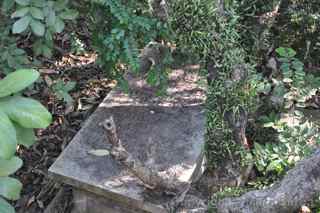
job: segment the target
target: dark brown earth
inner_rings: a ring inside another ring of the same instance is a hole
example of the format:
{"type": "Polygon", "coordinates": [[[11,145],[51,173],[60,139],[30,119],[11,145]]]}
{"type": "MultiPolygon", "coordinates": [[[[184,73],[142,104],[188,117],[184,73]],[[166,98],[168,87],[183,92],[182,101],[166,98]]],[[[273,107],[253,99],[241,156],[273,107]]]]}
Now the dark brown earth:
{"type": "MultiPolygon", "coordinates": [[[[95,58],[95,54],[88,54],[81,56],[69,55],[62,57],[56,64],[48,64],[38,71],[41,73],[40,83],[36,83],[33,89],[27,91],[25,95],[30,96],[42,102],[53,115],[53,122],[46,130],[36,130],[37,139],[37,143],[28,149],[20,146],[17,151],[19,156],[23,159],[24,163],[23,167],[16,173],[17,178],[23,183],[23,190],[20,199],[14,204],[18,213],[39,213],[43,212],[62,186],[54,182],[48,178],[48,169],[77,132],[83,123],[96,108],[114,85],[114,82],[105,78],[105,73],[100,69],[93,65],[95,58]],[[61,78],[64,82],[73,81],[77,83],[76,87],[70,93],[74,100],[71,104],[64,103],[55,96],[54,92],[49,89],[51,84],[61,78]]],[[[64,196],[66,213],[68,212],[68,207],[71,203],[71,194],[67,187],[64,196]]]]}

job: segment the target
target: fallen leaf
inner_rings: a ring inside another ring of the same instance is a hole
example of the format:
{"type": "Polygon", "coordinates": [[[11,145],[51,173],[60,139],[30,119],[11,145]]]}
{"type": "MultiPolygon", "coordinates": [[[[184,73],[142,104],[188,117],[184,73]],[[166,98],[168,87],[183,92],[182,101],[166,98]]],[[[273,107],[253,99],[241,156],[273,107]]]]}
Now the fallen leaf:
{"type": "Polygon", "coordinates": [[[88,155],[89,154],[101,157],[103,156],[107,156],[111,154],[110,153],[109,150],[103,149],[99,149],[95,150],[92,150],[88,151],[88,155]]]}

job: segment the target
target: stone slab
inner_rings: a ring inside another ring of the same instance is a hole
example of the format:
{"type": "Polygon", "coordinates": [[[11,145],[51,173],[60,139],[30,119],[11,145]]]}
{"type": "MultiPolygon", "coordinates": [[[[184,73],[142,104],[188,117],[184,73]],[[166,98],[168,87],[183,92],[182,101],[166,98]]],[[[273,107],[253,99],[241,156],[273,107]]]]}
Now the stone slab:
{"type": "Polygon", "coordinates": [[[128,206],[124,204],[120,205],[120,204],[115,202],[112,200],[102,196],[99,196],[93,193],[86,191],[75,189],[73,191],[73,208],[71,213],[145,213],[147,212],[140,209],[140,210],[131,206],[128,206]]]}
{"type": "Polygon", "coordinates": [[[137,89],[132,91],[130,95],[125,94],[117,89],[111,92],[90,118],[49,170],[50,175],[57,180],[71,185],[78,190],[87,192],[110,199],[117,203],[148,212],[166,212],[161,205],[173,197],[156,196],[147,192],[140,181],[131,174],[110,156],[95,156],[87,153],[92,150],[110,148],[103,130],[99,125],[103,120],[112,115],[116,123],[119,137],[127,150],[147,165],[177,177],[181,181],[188,181],[193,172],[204,142],[205,126],[205,118],[203,105],[205,96],[204,91],[197,82],[199,78],[195,73],[176,70],[171,74],[167,97],[158,97],[150,93],[144,93],[143,83],[135,82],[137,89]]]}

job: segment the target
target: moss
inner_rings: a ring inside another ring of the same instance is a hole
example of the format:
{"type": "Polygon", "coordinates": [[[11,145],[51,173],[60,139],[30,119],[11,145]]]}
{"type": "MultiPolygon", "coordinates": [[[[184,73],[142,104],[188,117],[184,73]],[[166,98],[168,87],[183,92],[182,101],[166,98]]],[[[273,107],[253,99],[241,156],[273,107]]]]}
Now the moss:
{"type": "Polygon", "coordinates": [[[242,187],[244,188],[236,187],[228,187],[226,188],[225,188],[221,191],[214,194],[212,196],[209,202],[208,207],[208,212],[211,213],[216,213],[217,211],[216,205],[218,201],[228,197],[239,197],[252,189],[248,188],[242,187]]]}

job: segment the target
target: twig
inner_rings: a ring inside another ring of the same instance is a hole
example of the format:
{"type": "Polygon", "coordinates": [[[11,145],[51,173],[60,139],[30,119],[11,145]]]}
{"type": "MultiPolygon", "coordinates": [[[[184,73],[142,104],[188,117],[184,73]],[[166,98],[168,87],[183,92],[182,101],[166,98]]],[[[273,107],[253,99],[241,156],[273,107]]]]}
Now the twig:
{"type": "Polygon", "coordinates": [[[176,181],[175,182],[175,178],[163,173],[160,173],[155,170],[144,165],[140,160],[136,159],[128,152],[126,150],[123,146],[117,134],[116,125],[112,116],[103,121],[100,125],[104,127],[108,139],[108,143],[112,144],[111,151],[111,156],[118,161],[123,165],[127,167],[129,171],[143,182],[147,188],[154,190],[161,190],[171,192],[178,192],[182,185],[182,184],[176,181]]]}

